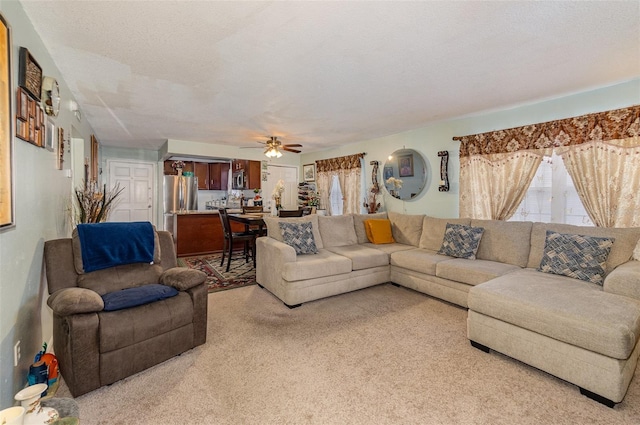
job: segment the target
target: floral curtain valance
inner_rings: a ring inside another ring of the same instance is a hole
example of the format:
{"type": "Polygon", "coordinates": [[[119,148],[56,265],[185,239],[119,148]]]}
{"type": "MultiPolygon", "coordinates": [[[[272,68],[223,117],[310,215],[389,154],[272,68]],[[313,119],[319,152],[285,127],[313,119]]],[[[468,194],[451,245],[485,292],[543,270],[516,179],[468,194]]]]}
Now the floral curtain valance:
{"type": "Polygon", "coordinates": [[[513,152],[521,150],[536,150],[556,147],[577,145],[593,141],[601,141],[614,140],[640,136],[640,104],[632,107],[584,115],[577,117],[478,134],[452,138],[461,142],[460,149],[460,157],[513,152]]]}
{"type": "Polygon", "coordinates": [[[364,157],[364,153],[358,153],[358,154],[321,160],[316,161],[316,166],[317,172],[328,172],[342,170],[346,170],[358,168],[361,168],[361,163],[360,159],[364,157]]]}

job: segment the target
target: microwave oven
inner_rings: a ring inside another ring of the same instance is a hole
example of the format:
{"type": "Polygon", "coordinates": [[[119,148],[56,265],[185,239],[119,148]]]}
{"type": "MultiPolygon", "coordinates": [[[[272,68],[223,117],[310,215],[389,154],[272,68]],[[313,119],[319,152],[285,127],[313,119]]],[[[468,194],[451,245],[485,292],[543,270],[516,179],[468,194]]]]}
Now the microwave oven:
{"type": "Polygon", "coordinates": [[[232,175],[232,189],[237,190],[242,190],[246,189],[246,186],[245,173],[242,169],[238,171],[234,171],[232,175]]]}

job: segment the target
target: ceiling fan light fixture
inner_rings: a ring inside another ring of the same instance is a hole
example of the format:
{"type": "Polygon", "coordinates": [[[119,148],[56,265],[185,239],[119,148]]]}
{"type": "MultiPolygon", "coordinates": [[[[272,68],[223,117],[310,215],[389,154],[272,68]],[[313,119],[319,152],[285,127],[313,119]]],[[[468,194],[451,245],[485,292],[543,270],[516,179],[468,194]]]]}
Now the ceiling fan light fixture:
{"type": "Polygon", "coordinates": [[[282,155],[282,153],[277,149],[273,146],[272,145],[265,153],[265,155],[270,158],[280,158],[282,155]]]}

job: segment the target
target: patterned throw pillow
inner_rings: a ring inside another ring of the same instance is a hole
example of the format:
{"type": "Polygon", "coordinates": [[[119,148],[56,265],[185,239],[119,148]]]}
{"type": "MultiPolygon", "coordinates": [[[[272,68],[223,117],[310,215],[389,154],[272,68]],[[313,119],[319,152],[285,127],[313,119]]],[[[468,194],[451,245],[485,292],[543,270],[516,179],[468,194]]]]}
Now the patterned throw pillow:
{"type": "Polygon", "coordinates": [[[293,247],[298,255],[303,254],[317,254],[318,252],[313,234],[312,222],[287,223],[283,222],[278,222],[283,238],[283,242],[293,247]]]}
{"type": "Polygon", "coordinates": [[[600,285],[603,285],[607,257],[615,239],[611,238],[566,234],[562,234],[547,229],[543,256],[538,271],[566,276],[600,285]]]}
{"type": "Polygon", "coordinates": [[[475,227],[464,225],[447,223],[442,244],[438,254],[467,259],[475,259],[477,250],[484,231],[483,227],[475,227]]]}

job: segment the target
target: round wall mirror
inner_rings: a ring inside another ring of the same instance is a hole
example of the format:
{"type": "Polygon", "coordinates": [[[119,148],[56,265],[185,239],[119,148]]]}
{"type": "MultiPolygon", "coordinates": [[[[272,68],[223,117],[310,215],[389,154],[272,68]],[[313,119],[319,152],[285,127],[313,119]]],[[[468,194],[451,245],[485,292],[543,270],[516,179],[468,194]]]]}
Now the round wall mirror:
{"type": "Polygon", "coordinates": [[[383,170],[383,180],[384,186],[390,195],[398,199],[409,201],[417,198],[427,184],[427,165],[424,159],[420,153],[412,149],[401,149],[395,151],[390,155],[385,163],[383,170]]]}

